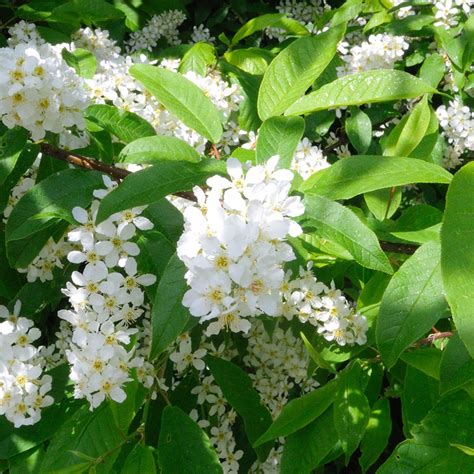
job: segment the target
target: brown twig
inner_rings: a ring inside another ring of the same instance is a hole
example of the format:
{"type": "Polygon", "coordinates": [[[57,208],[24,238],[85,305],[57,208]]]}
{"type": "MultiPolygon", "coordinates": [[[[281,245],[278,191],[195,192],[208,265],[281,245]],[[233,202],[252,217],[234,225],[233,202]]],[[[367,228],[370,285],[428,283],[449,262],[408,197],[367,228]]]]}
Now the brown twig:
{"type": "Polygon", "coordinates": [[[104,163],[94,159],[71,153],[67,151],[53,147],[52,145],[43,142],[40,146],[41,152],[54,158],[71,164],[75,166],[87,169],[94,170],[107,174],[116,179],[121,180],[128,176],[131,172],[127,170],[110,165],[104,163]]]}
{"type": "Polygon", "coordinates": [[[441,332],[437,331],[435,332],[430,334],[425,338],[415,343],[415,346],[418,347],[425,345],[429,345],[433,343],[436,340],[444,338],[448,338],[453,336],[453,332],[449,331],[441,332]]]}
{"type": "Polygon", "coordinates": [[[385,251],[389,252],[406,254],[411,255],[418,249],[418,246],[413,244],[395,243],[383,241],[381,241],[380,244],[382,249],[385,251]]]}
{"type": "MultiPolygon", "coordinates": [[[[46,143],[41,143],[40,146],[41,152],[56,159],[69,163],[77,167],[98,171],[108,175],[119,181],[133,173],[125,169],[119,168],[115,166],[106,164],[97,160],[63,150],[46,143]]],[[[197,200],[192,192],[178,192],[174,195],[193,201],[197,200]]]]}

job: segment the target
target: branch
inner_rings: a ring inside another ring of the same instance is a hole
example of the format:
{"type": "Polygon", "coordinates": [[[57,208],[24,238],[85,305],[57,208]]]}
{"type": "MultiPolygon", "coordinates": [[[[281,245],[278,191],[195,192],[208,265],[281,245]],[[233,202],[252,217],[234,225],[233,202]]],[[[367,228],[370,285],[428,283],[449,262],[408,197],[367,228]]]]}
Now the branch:
{"type": "Polygon", "coordinates": [[[40,146],[42,153],[46,154],[56,159],[67,162],[75,166],[91,170],[95,170],[109,175],[117,180],[121,180],[128,176],[131,172],[130,171],[106,164],[97,160],[68,152],[64,150],[56,148],[51,145],[43,142],[40,146]]]}
{"type": "Polygon", "coordinates": [[[395,243],[383,241],[380,241],[381,248],[385,251],[389,252],[406,254],[411,255],[418,249],[418,246],[413,244],[395,243]]]}
{"type": "Polygon", "coordinates": [[[424,345],[428,345],[432,344],[435,340],[444,338],[448,338],[453,336],[453,334],[451,331],[439,332],[440,331],[429,334],[426,338],[425,338],[415,343],[415,347],[419,347],[424,345]]]}
{"type": "MultiPolygon", "coordinates": [[[[56,159],[69,163],[77,167],[98,171],[108,175],[119,181],[132,174],[130,171],[112,165],[108,165],[100,161],[60,149],[46,143],[41,143],[40,146],[41,152],[56,159]]],[[[179,192],[174,195],[193,201],[197,200],[192,192],[179,192]]]]}

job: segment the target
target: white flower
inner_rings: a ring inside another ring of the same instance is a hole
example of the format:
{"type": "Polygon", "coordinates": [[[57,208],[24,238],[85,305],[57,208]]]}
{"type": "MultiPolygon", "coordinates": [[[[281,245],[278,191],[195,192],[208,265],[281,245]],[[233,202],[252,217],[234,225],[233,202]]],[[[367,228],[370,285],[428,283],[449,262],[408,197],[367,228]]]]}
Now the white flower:
{"type": "Polygon", "coordinates": [[[199,349],[193,352],[192,353],[190,344],[182,342],[179,346],[179,351],[173,352],[169,357],[176,365],[178,372],[184,371],[188,366],[192,365],[196,370],[201,371],[205,369],[205,364],[202,359],[208,352],[204,349],[199,349]]]}
{"type": "MultiPolygon", "coordinates": [[[[0,117],[4,124],[9,128],[19,125],[30,131],[34,140],[44,139],[46,132],[61,133],[67,128],[74,127],[81,129],[85,127],[82,111],[88,106],[89,98],[85,90],[83,79],[76,75],[74,70],[65,63],[61,54],[62,49],[69,45],[57,45],[53,46],[39,39],[34,27],[28,26],[28,33],[20,34],[20,29],[13,30],[14,40],[10,42],[10,47],[0,48],[0,59],[2,66],[0,73],[0,117]]],[[[26,24],[19,26],[25,31],[26,24]]]]}

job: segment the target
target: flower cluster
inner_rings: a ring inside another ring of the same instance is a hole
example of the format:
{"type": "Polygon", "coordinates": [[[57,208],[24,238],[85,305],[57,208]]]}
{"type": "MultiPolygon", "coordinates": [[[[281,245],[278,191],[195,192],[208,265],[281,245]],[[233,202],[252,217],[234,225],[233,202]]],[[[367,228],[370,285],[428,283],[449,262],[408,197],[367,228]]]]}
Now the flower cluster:
{"type": "Polygon", "coordinates": [[[460,165],[462,161],[461,157],[466,150],[474,151],[474,113],[457,98],[449,101],[449,106],[442,105],[436,109],[436,114],[444,133],[449,143],[445,158],[445,167],[449,168],[453,168],[460,165]]]}
{"type": "Polygon", "coordinates": [[[473,0],[439,0],[434,3],[435,22],[434,25],[443,27],[448,30],[452,27],[457,26],[461,15],[463,13],[468,16],[470,15],[471,8],[474,3],[473,0]]]}
{"type": "Polygon", "coordinates": [[[309,139],[305,137],[299,142],[291,163],[290,168],[299,174],[304,180],[308,179],[311,175],[320,170],[330,166],[323,154],[322,150],[317,146],[312,145],[309,139]]]}
{"type": "Polygon", "coordinates": [[[286,303],[284,315],[288,318],[295,316],[303,323],[307,322],[316,327],[318,332],[328,341],[333,341],[341,346],[357,344],[364,345],[367,341],[367,335],[368,325],[365,317],[357,313],[340,290],[336,289],[333,284],[329,287],[316,279],[312,270],[312,262],[309,262],[307,269],[300,268],[299,277],[288,282],[285,288],[284,296],[286,303]]]}
{"type": "MultiPolygon", "coordinates": [[[[396,10],[396,14],[398,18],[405,18],[408,16],[415,14],[415,12],[410,4],[409,6],[404,6],[396,10]]],[[[403,3],[408,3],[404,0],[392,0],[393,7],[397,7],[403,3]]]]}
{"type": "Polygon", "coordinates": [[[64,265],[63,262],[64,258],[71,249],[71,244],[66,240],[66,236],[64,235],[57,241],[51,238],[48,241],[28,267],[23,269],[17,269],[21,273],[26,273],[28,282],[33,282],[39,279],[42,282],[53,280],[53,272],[55,268],[63,269],[64,265]]]}
{"type": "Polygon", "coordinates": [[[390,34],[377,34],[368,36],[367,41],[363,41],[360,45],[355,45],[351,47],[347,53],[342,56],[344,64],[336,69],[339,76],[375,69],[392,69],[395,63],[402,58],[409,45],[403,37],[388,35],[390,34]]]}
{"type": "Polygon", "coordinates": [[[180,44],[178,27],[186,20],[185,14],[179,10],[170,10],[157,15],[153,16],[148,22],[144,28],[131,34],[126,46],[129,52],[133,52],[139,50],[151,50],[156,47],[160,39],[164,38],[168,44],[173,45],[180,44]]]}
{"type": "MultiPolygon", "coordinates": [[[[66,256],[70,262],[83,265],[82,271],[74,271],[63,292],[69,299],[72,309],[59,311],[58,315],[72,326],[71,347],[65,351],[71,367],[70,379],[75,383],[75,398],[87,398],[92,409],[98,406],[106,397],[121,403],[126,396],[122,386],[130,379],[129,370],[134,367],[146,369],[144,360],[126,347],[138,330],[130,327],[143,313],[144,295],[142,287],[153,284],[157,278],[151,274],[138,275],[136,258],[140,251],[138,245],[132,241],[137,229],[146,230],[153,228],[151,221],[141,215],[143,208],[137,208],[116,214],[96,226],[95,221],[100,199],[104,197],[114,184],[104,176],[104,181],[108,189],[94,191],[95,198],[90,209],[74,208],[72,213],[79,225],[68,233],[69,240],[78,246],[66,256]]],[[[145,369],[142,381],[150,387],[152,383],[145,369]]]]}
{"type": "Polygon", "coordinates": [[[84,82],[62,59],[61,52],[63,45],[53,46],[43,42],[19,42],[22,38],[32,40],[32,30],[28,30],[29,34],[20,35],[16,28],[18,38],[14,37],[14,46],[0,48],[0,60],[2,67],[0,74],[0,118],[7,127],[21,126],[30,131],[34,140],[42,139],[47,132],[61,133],[67,128],[76,127],[80,129],[84,129],[84,121],[82,113],[89,103],[89,97],[84,87],[84,82]]]}
{"type": "Polygon", "coordinates": [[[227,161],[227,169],[231,180],[217,176],[208,179],[207,183],[210,189],[206,193],[198,187],[193,188],[199,205],[188,207],[184,212],[185,230],[178,243],[177,254],[189,269],[185,277],[191,289],[184,295],[183,304],[190,309],[191,314],[205,321],[212,320],[206,334],[215,334],[227,326],[234,332],[242,331],[247,332],[250,327],[247,317],[260,314],[279,315],[280,287],[284,279],[283,264],[294,259],[292,248],[284,241],[288,235],[297,236],[302,230],[292,218],[301,215],[304,209],[299,197],[288,196],[293,176],[292,171],[276,169],[280,157],[276,156],[269,159],[265,165],[255,166],[246,171],[238,160],[231,158],[227,161]]]}
{"type": "Polygon", "coordinates": [[[215,40],[215,38],[211,36],[210,29],[206,28],[204,24],[200,24],[198,27],[194,26],[193,27],[193,31],[191,35],[191,40],[193,43],[204,42],[213,43],[215,40]]]}
{"type": "Polygon", "coordinates": [[[31,344],[41,337],[41,332],[33,326],[33,322],[29,319],[19,316],[21,308],[21,301],[16,302],[13,314],[4,306],[0,306],[0,318],[5,319],[0,325],[0,415],[4,415],[16,427],[35,424],[41,417],[41,409],[53,404],[53,398],[47,394],[51,389],[51,376],[43,374],[43,365],[41,359],[38,355],[38,349],[31,344]]]}

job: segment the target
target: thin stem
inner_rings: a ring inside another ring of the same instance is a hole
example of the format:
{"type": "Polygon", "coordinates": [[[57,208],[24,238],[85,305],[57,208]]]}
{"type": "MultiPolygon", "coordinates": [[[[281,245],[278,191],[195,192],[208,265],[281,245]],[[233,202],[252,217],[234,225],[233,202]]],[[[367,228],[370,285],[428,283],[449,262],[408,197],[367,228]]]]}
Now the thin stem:
{"type": "Polygon", "coordinates": [[[428,335],[426,338],[422,339],[415,344],[416,348],[424,345],[428,345],[432,344],[435,340],[452,337],[453,336],[453,332],[449,331],[441,332],[437,331],[428,335]]]}
{"type": "Polygon", "coordinates": [[[380,241],[381,248],[385,251],[389,252],[406,254],[411,255],[418,249],[418,246],[413,244],[395,243],[383,241],[380,241]]]}
{"type": "MultiPolygon", "coordinates": [[[[119,168],[115,166],[106,164],[100,161],[91,158],[85,157],[81,155],[57,148],[47,143],[41,143],[40,148],[43,153],[54,158],[68,163],[81,168],[98,171],[108,175],[119,181],[123,180],[132,173],[125,169],[119,168]]],[[[174,195],[196,202],[196,198],[192,192],[179,192],[174,195]]]]}

